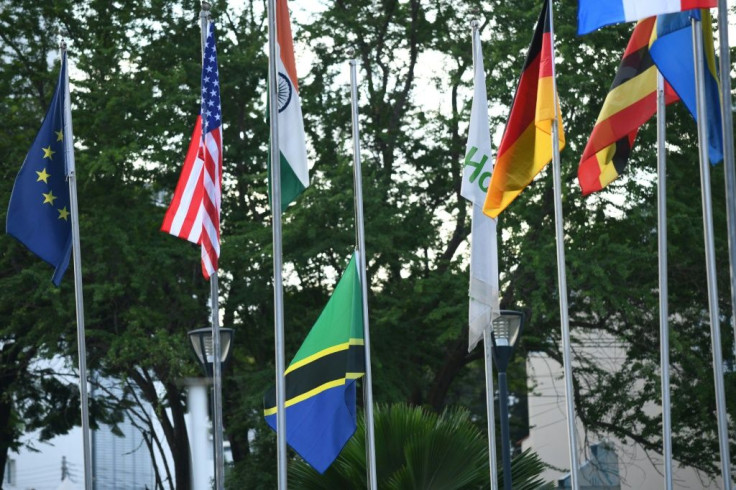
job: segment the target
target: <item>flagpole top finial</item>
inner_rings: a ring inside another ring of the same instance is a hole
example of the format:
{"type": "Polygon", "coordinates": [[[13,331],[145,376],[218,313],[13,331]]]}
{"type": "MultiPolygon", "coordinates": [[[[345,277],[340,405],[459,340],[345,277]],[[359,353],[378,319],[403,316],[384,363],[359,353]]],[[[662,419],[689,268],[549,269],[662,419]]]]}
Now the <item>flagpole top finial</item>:
{"type": "Polygon", "coordinates": [[[352,47],[348,47],[346,51],[347,56],[352,59],[353,58],[355,58],[356,54],[356,50],[352,47]]]}
{"type": "Polygon", "coordinates": [[[57,26],[56,31],[57,36],[58,40],[58,45],[60,50],[65,50],[67,49],[67,45],[62,33],[62,29],[61,26],[57,26]]]}
{"type": "Polygon", "coordinates": [[[470,23],[471,28],[474,29],[478,29],[479,25],[479,21],[476,19],[472,19],[470,23]]]}

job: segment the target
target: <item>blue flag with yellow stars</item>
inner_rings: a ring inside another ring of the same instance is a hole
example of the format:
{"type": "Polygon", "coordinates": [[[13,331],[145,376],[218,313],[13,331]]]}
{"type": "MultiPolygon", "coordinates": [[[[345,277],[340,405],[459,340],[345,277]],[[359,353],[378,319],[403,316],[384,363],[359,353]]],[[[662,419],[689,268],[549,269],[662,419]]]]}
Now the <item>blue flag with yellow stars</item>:
{"type": "Polygon", "coordinates": [[[65,142],[64,126],[65,100],[68,96],[66,86],[66,55],[63,54],[59,78],[52,101],[38,133],[28,153],[16,178],[9,204],[6,225],[6,231],[21,242],[30,250],[56,269],[51,281],[58,287],[69,263],[71,251],[71,224],[69,187],[66,179],[67,169],[64,146],[65,142]]]}

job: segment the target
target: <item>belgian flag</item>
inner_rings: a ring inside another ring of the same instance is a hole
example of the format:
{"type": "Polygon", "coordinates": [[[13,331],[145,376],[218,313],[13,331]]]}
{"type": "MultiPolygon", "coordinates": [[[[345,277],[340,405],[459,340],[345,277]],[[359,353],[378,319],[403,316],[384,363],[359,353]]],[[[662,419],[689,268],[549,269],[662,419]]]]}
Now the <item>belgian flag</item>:
{"type": "Polygon", "coordinates": [[[483,209],[484,214],[495,218],[513,201],[532,180],[552,159],[552,125],[555,119],[559,122],[559,136],[560,150],[565,144],[558,101],[554,89],[552,40],[549,21],[549,2],[545,0],[519,82],[506,128],[499,148],[496,162],[483,209]]]}
{"type": "MultiPolygon", "coordinates": [[[[639,128],[656,113],[657,69],[652,59],[649,48],[650,42],[655,26],[656,17],[651,17],[637,23],[618,69],[613,83],[605,100],[599,116],[582,156],[578,170],[578,179],[584,196],[600,190],[621,175],[626,166],[639,128]]],[[[665,102],[669,104],[679,99],[670,86],[665,83],[665,102]]]]}
{"type": "MultiPolygon", "coordinates": [[[[365,374],[365,352],[363,338],[363,312],[360,279],[357,266],[358,260],[356,251],[330,299],[285,372],[287,442],[308,463],[322,474],[337,457],[356,429],[356,379],[365,374]]],[[[264,396],[264,416],[269,426],[276,431],[276,408],[275,388],[271,388],[264,396]]]]}

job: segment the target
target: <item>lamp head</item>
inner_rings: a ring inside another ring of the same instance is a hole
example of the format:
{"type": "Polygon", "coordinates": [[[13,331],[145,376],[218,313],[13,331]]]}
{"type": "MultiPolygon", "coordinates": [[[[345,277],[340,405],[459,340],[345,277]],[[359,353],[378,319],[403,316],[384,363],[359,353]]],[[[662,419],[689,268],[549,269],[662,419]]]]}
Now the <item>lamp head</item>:
{"type": "MultiPolygon", "coordinates": [[[[204,328],[196,329],[188,332],[188,336],[194,352],[198,360],[204,369],[207,376],[212,378],[213,374],[214,352],[212,337],[212,330],[209,326],[204,328]]],[[[221,354],[220,361],[223,365],[229,360],[234,329],[226,328],[220,328],[220,340],[221,354]]]]}
{"type": "Polygon", "coordinates": [[[524,321],[524,316],[522,312],[510,310],[501,310],[498,316],[492,322],[492,329],[491,336],[493,344],[493,356],[499,371],[505,372],[507,366],[511,358],[522,329],[524,321]]]}

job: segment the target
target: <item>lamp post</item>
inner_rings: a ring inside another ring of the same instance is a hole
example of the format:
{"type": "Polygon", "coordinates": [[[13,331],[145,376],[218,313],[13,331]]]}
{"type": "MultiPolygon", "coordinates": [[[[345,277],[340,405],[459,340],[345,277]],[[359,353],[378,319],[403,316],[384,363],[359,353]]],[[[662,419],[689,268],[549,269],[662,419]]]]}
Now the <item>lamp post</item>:
{"type": "MultiPolygon", "coordinates": [[[[208,378],[214,378],[214,373],[220,374],[222,371],[221,367],[229,360],[233,335],[233,330],[228,328],[218,328],[220,348],[220,369],[215,370],[215,343],[213,339],[213,328],[207,327],[188,331],[188,336],[195,355],[203,368],[208,378]]],[[[222,414],[216,410],[221,410],[221,399],[214,398],[221,396],[221,390],[215,389],[213,394],[213,434],[215,443],[213,448],[214,452],[215,472],[215,488],[224,489],[224,460],[222,414]]],[[[195,487],[201,486],[203,490],[207,487],[199,483],[201,476],[193,467],[192,477],[194,490],[201,490],[195,487]]],[[[194,466],[201,460],[194,457],[200,448],[192,446],[192,461],[194,466]]],[[[218,379],[212,379],[216,383],[221,383],[221,375],[218,379]]],[[[192,412],[192,423],[195,423],[196,418],[192,412]]],[[[195,445],[196,438],[192,438],[191,444],[195,445]]],[[[192,433],[198,432],[192,426],[192,433]]],[[[206,397],[206,390],[203,395],[206,397]]]]}
{"type": "Polygon", "coordinates": [[[511,465],[511,458],[508,404],[508,390],[506,372],[508,365],[513,355],[513,351],[519,337],[524,321],[523,312],[508,310],[501,310],[499,316],[493,320],[491,337],[493,350],[493,358],[498,371],[501,439],[502,445],[503,477],[504,490],[512,490],[511,465]]]}
{"type": "MultiPolygon", "coordinates": [[[[213,377],[214,348],[212,338],[212,330],[210,326],[198,329],[192,330],[188,332],[188,336],[195,354],[206,373],[207,377],[213,377]]],[[[229,328],[220,328],[221,348],[221,365],[224,365],[229,359],[232,340],[234,331],[229,328]]]]}

